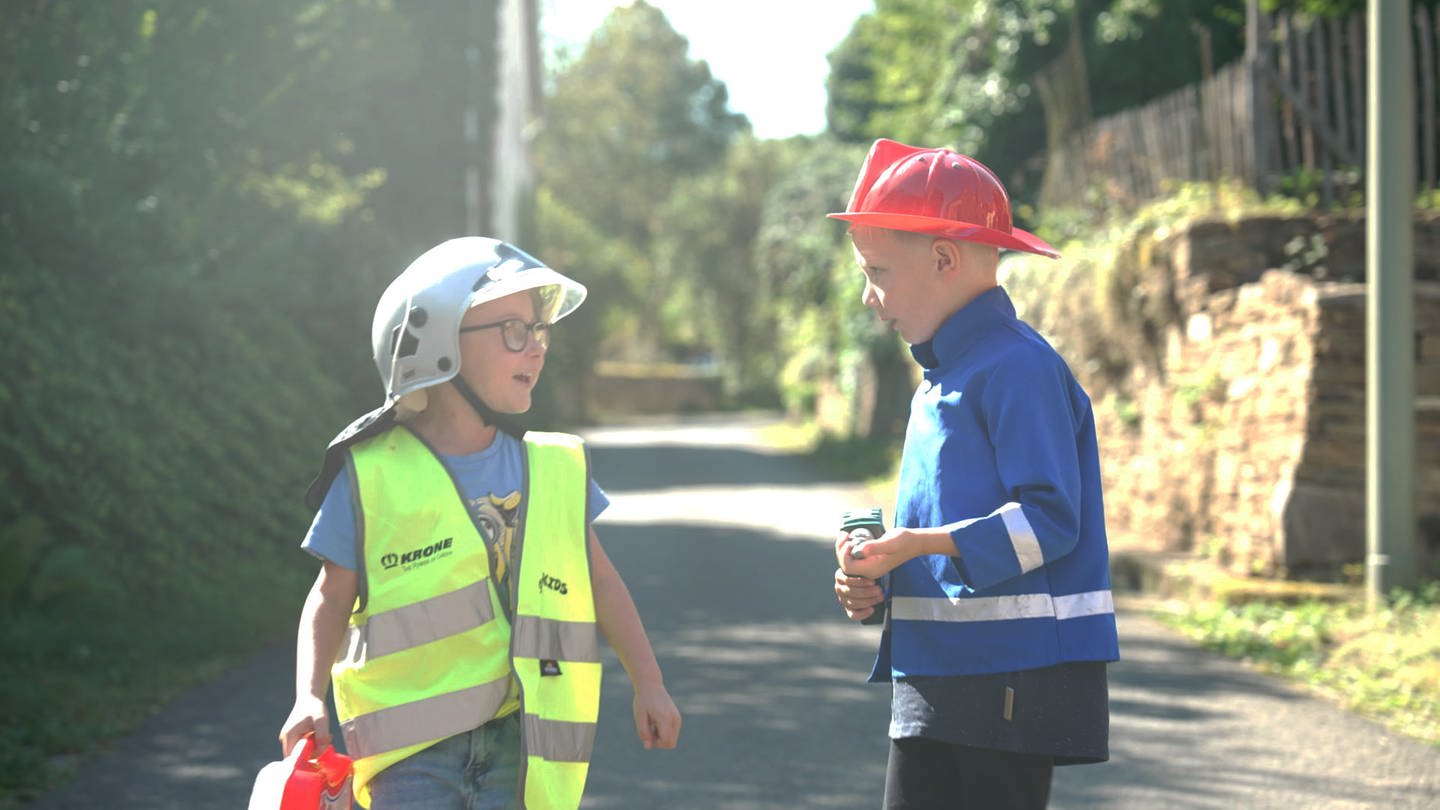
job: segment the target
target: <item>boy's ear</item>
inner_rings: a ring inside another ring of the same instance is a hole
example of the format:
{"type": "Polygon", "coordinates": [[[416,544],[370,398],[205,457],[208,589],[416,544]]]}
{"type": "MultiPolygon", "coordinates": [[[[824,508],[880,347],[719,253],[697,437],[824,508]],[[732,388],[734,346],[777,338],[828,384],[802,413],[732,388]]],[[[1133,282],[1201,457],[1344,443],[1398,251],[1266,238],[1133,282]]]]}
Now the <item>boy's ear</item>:
{"type": "Polygon", "coordinates": [[[931,244],[932,259],[937,272],[943,275],[957,273],[961,265],[961,254],[959,246],[951,239],[937,238],[931,244]]]}

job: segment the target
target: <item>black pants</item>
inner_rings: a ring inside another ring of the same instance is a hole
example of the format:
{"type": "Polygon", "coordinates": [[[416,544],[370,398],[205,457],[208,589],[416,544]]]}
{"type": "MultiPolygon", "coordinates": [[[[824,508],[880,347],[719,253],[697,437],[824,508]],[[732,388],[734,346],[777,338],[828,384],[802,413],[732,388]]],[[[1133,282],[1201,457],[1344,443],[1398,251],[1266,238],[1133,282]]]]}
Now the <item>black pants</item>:
{"type": "Polygon", "coordinates": [[[1047,755],[1022,754],[956,745],[923,738],[891,740],[884,797],[884,810],[1043,810],[1048,805],[1054,761],[1047,755]]]}

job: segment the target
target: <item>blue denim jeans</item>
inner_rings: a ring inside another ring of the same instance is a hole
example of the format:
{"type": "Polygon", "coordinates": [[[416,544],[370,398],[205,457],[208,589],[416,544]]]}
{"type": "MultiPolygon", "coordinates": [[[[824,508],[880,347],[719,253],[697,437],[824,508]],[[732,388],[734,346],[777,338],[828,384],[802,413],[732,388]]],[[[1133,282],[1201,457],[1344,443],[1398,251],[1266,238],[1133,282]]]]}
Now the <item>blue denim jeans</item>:
{"type": "Polygon", "coordinates": [[[383,770],[370,782],[371,810],[507,810],[518,807],[518,783],[521,763],[520,712],[515,712],[469,732],[446,739],[383,770]]]}

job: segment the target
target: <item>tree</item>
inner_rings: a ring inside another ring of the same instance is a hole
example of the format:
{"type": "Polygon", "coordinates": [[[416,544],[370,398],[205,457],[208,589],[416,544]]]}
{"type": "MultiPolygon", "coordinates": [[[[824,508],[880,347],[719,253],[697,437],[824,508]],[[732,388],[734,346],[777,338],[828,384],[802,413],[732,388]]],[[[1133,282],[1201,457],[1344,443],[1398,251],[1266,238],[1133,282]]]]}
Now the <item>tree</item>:
{"type": "MultiPolygon", "coordinates": [[[[644,324],[638,333],[662,338],[666,332],[660,316],[668,295],[668,277],[657,270],[652,250],[658,221],[676,184],[722,162],[732,139],[750,128],[744,116],[729,111],[726,85],[712,77],[707,64],[688,59],[688,45],[657,8],[641,0],[613,11],[576,60],[564,66],[545,105],[542,131],[535,144],[538,180],[558,205],[579,215],[598,232],[622,241],[641,260],[627,270],[625,292],[612,291],[614,304],[631,306],[631,316],[644,324]]],[[[551,234],[538,233],[540,256],[551,234]]],[[[584,278],[587,269],[583,263],[573,268],[584,278]]]]}
{"type": "Polygon", "coordinates": [[[605,354],[608,344],[640,341],[646,337],[639,333],[633,316],[634,304],[629,295],[629,276],[647,261],[629,243],[599,231],[588,220],[559,201],[549,189],[541,188],[537,194],[534,241],[537,255],[554,268],[585,283],[589,292],[585,304],[556,326],[557,339],[547,355],[546,372],[551,381],[538,389],[537,419],[560,416],[581,422],[588,421],[589,385],[593,367],[605,354]],[[556,379],[568,382],[568,392],[557,391],[556,379]]]}
{"type": "Polygon", "coordinates": [[[1015,80],[1017,55],[1026,39],[1047,45],[1057,6],[1069,0],[1020,0],[994,3],[981,0],[877,0],[875,12],[859,19],[851,33],[830,58],[847,69],[832,72],[827,88],[833,100],[859,99],[863,109],[851,113],[832,105],[832,118],[842,125],[847,117],[864,121],[843,134],[867,141],[880,137],[949,146],[974,155],[984,142],[986,129],[997,117],[1016,110],[1030,90],[1015,80]]]}
{"type": "Polygon", "coordinates": [[[845,209],[867,148],[863,145],[841,143],[827,136],[816,138],[794,138],[781,143],[775,158],[775,178],[766,191],[752,256],[753,274],[768,286],[765,296],[771,325],[765,358],[788,411],[814,416],[822,396],[838,398],[848,421],[841,432],[863,436],[899,436],[908,407],[910,387],[908,358],[903,357],[897,336],[884,327],[861,302],[862,275],[857,267],[844,224],[823,215],[845,209]]]}
{"type": "Polygon", "coordinates": [[[1157,0],[877,0],[876,12],[861,19],[830,59],[845,70],[831,72],[831,124],[843,138],[866,141],[880,136],[954,148],[984,161],[1021,197],[1031,193],[1046,145],[1096,117],[1140,103],[1201,78],[1200,29],[1212,29],[1215,65],[1238,56],[1243,46],[1243,0],[1174,0],[1163,5],[1157,0]]]}
{"type": "Polygon", "coordinates": [[[642,0],[612,11],[578,58],[556,78],[554,94],[545,103],[544,129],[536,147],[540,180],[570,206],[599,227],[642,247],[650,242],[653,215],[668,195],[668,186],[675,178],[697,173],[713,163],[736,135],[749,128],[745,117],[728,111],[728,93],[723,83],[713,78],[706,63],[688,59],[688,42],[671,27],[662,12],[642,0]]]}
{"type": "Polygon", "coordinates": [[[659,216],[655,246],[656,275],[665,279],[663,305],[672,342],[684,347],[712,347],[726,373],[731,393],[769,400],[774,396],[774,381],[778,368],[775,347],[775,280],[772,266],[755,261],[754,248],[761,224],[763,203],[779,164],[776,144],[746,137],[737,141],[711,171],[679,181],[659,216]]]}

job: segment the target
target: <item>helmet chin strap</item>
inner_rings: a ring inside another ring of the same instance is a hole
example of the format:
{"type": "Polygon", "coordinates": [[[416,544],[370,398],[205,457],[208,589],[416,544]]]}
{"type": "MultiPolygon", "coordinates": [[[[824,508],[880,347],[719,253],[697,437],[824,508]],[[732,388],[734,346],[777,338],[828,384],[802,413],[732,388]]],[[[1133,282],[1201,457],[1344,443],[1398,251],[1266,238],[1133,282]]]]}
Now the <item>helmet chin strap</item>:
{"type": "Polygon", "coordinates": [[[477,414],[481,417],[482,421],[516,437],[520,437],[522,433],[517,425],[508,416],[501,414],[485,404],[474,390],[458,373],[450,382],[477,414]]]}

